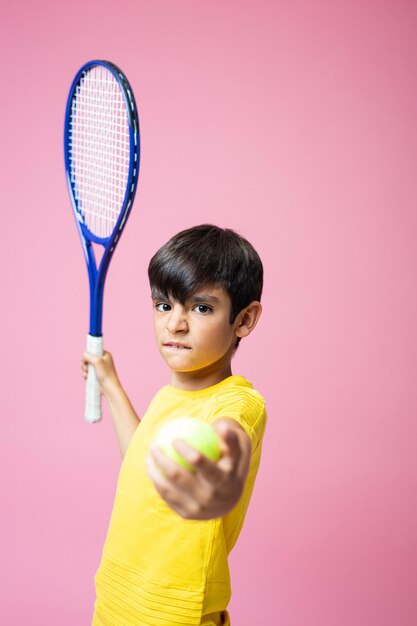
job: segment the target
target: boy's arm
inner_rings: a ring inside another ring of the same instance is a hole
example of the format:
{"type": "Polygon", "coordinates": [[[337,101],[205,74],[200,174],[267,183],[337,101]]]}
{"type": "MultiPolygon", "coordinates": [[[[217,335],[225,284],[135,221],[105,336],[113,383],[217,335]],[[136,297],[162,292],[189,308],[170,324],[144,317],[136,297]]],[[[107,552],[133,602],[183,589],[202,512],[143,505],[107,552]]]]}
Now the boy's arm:
{"type": "Polygon", "coordinates": [[[109,352],[104,352],[103,357],[98,357],[89,353],[82,354],[82,375],[87,378],[88,363],[94,366],[97,379],[99,383],[101,392],[105,397],[109,406],[118,442],[122,457],[124,456],[133,435],[140,421],[127,395],[122,387],[117,375],[112,356],[109,352]]]}
{"type": "Polygon", "coordinates": [[[180,440],[172,442],[174,446],[180,454],[197,469],[195,474],[181,467],[169,458],[158,448],[151,448],[151,455],[148,460],[148,471],[159,494],[173,510],[186,519],[205,520],[224,516],[233,509],[240,500],[249,469],[251,453],[251,443],[249,437],[240,424],[231,418],[220,418],[213,425],[220,438],[222,451],[222,458],[216,464],[196,450],[180,440]]]}

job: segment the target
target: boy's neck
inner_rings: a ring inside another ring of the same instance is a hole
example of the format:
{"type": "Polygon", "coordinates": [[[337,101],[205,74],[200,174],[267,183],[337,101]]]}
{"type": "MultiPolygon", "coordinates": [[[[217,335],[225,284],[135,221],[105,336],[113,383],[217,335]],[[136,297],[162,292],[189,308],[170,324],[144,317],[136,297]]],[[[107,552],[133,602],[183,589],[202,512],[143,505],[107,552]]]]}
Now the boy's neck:
{"type": "Polygon", "coordinates": [[[188,372],[181,372],[171,371],[171,375],[170,384],[176,388],[189,391],[196,391],[210,387],[221,382],[232,375],[231,365],[230,361],[221,368],[214,368],[210,367],[206,369],[188,372]]]}

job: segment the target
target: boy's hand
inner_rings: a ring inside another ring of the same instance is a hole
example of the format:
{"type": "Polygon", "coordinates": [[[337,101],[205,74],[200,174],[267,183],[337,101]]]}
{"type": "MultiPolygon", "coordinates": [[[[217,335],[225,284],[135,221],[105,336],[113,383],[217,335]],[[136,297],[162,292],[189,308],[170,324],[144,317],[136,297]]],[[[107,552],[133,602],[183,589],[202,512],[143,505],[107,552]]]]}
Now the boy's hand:
{"type": "Polygon", "coordinates": [[[249,468],[251,451],[250,439],[242,427],[232,418],[223,418],[212,424],[220,439],[222,456],[216,464],[181,440],[176,440],[173,444],[177,451],[197,469],[195,475],[183,468],[166,456],[160,448],[152,447],[147,461],[148,471],[157,491],[168,505],[182,517],[194,520],[205,520],[224,516],[237,504],[241,496],[249,468]]]}
{"type": "Polygon", "coordinates": [[[94,367],[96,376],[99,383],[101,393],[106,396],[116,386],[120,386],[120,384],[116,371],[111,353],[105,351],[102,357],[86,352],[81,356],[81,368],[82,376],[87,380],[88,368],[89,363],[94,367]]]}

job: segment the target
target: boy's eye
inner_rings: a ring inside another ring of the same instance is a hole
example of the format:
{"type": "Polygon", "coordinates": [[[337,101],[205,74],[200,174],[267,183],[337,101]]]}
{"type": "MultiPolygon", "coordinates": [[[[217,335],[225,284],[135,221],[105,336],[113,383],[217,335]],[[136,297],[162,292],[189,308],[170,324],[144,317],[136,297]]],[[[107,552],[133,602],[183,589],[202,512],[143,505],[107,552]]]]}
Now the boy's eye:
{"type": "Polygon", "coordinates": [[[205,314],[213,312],[213,310],[210,306],[202,304],[199,304],[195,306],[193,310],[197,311],[198,313],[205,314]]]}
{"type": "Polygon", "coordinates": [[[167,312],[171,310],[171,305],[167,303],[156,303],[155,306],[156,310],[162,312],[167,312]]]}

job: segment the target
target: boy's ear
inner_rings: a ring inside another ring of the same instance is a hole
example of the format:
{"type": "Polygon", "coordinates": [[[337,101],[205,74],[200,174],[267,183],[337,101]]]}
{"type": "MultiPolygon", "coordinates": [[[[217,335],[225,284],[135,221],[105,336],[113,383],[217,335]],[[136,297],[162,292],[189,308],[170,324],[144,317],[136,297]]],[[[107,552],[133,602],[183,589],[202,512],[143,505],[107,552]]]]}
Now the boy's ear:
{"type": "Polygon", "coordinates": [[[262,311],[262,304],[258,301],[253,301],[238,314],[236,321],[237,323],[235,332],[236,336],[242,338],[248,336],[252,331],[255,327],[261,315],[262,311]]]}

